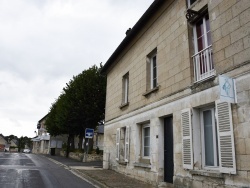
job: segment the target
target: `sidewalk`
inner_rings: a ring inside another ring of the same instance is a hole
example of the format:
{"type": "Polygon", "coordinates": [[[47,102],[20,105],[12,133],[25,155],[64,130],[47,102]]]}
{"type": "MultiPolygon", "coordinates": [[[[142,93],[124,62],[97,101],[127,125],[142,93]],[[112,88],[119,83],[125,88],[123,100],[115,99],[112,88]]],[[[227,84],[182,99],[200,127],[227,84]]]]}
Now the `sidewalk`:
{"type": "Polygon", "coordinates": [[[44,155],[52,161],[67,168],[73,172],[75,174],[79,176],[97,187],[104,188],[151,188],[155,187],[151,185],[127,176],[123,174],[121,174],[112,170],[107,170],[102,168],[102,161],[88,162],[82,162],[67,158],[59,156],[44,155]]]}

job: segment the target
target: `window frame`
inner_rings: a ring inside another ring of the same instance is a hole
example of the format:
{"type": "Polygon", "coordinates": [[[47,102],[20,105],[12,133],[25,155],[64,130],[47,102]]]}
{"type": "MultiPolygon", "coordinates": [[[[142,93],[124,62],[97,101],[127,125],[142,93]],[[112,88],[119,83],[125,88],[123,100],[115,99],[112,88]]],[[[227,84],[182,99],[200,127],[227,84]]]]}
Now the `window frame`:
{"type": "Polygon", "coordinates": [[[129,93],[129,72],[125,74],[122,79],[122,83],[123,87],[122,88],[122,105],[124,104],[128,104],[129,100],[128,101],[129,93]]]}
{"type": "Polygon", "coordinates": [[[197,0],[193,0],[195,1],[191,4],[191,1],[190,3],[191,0],[187,0],[187,7],[189,8],[198,1],[197,0]]]}
{"type": "Polygon", "coordinates": [[[205,168],[202,165],[202,152],[201,137],[200,114],[200,109],[204,107],[200,107],[183,109],[181,112],[182,140],[183,169],[188,169],[192,171],[199,172],[200,169],[201,175],[205,174],[202,172],[207,172],[212,171],[229,174],[236,174],[236,157],[234,139],[234,129],[232,117],[231,103],[225,102],[216,99],[215,104],[207,104],[210,106],[215,106],[215,118],[217,127],[218,149],[218,154],[219,160],[218,167],[209,168],[205,168]]]}
{"type": "Polygon", "coordinates": [[[201,147],[202,157],[202,168],[206,170],[214,170],[218,169],[219,171],[219,165],[220,167],[219,160],[218,142],[217,126],[216,124],[215,111],[215,107],[213,106],[208,107],[199,109],[200,113],[200,119],[201,133],[200,131],[201,136],[202,148],[201,147]],[[213,147],[214,157],[213,155],[214,163],[216,165],[212,166],[208,166],[204,163],[206,163],[206,160],[205,155],[206,157],[205,150],[205,139],[204,122],[204,116],[203,112],[209,110],[211,111],[212,123],[213,139],[213,143],[214,149],[213,147]]]}
{"type": "Polygon", "coordinates": [[[157,58],[157,48],[156,48],[153,50],[147,55],[146,60],[146,93],[142,94],[145,96],[152,92],[157,90],[159,86],[158,83],[158,75],[157,58]]]}
{"type": "Polygon", "coordinates": [[[116,129],[116,161],[121,162],[129,162],[129,158],[130,152],[129,154],[130,142],[130,130],[129,126],[125,126],[116,129]]]}
{"type": "Polygon", "coordinates": [[[157,72],[158,74],[157,67],[157,56],[155,52],[150,58],[150,89],[153,89],[157,87],[158,83],[157,72]]]}
{"type": "Polygon", "coordinates": [[[141,138],[142,144],[141,151],[141,155],[143,159],[149,159],[150,157],[151,142],[150,129],[150,124],[143,124],[141,130],[142,128],[142,140],[141,138]],[[149,148],[149,155],[147,156],[145,156],[145,146],[144,140],[145,136],[145,129],[148,128],[149,128],[149,146],[146,146],[147,147],[149,148]]]}
{"type": "Polygon", "coordinates": [[[209,78],[215,75],[216,74],[214,64],[213,58],[212,47],[210,21],[209,16],[208,14],[204,14],[200,19],[193,24],[193,30],[192,28],[193,38],[193,42],[194,52],[192,56],[191,55],[194,66],[194,78],[195,82],[200,82],[209,78]],[[200,26],[201,27],[203,32],[201,36],[198,37],[197,31],[198,23],[199,23],[202,22],[200,26]],[[203,41],[202,42],[203,48],[199,50],[199,39],[203,41]],[[209,30],[207,27],[207,21],[209,25],[209,30]],[[210,42],[211,44],[209,44],[209,40],[210,42]]]}
{"type": "MultiPolygon", "coordinates": [[[[210,39],[211,37],[211,28],[208,32],[206,23],[206,17],[209,15],[207,14],[203,16],[202,19],[201,19],[193,25],[193,35],[194,39],[193,37],[194,43],[194,55],[207,48],[211,46],[213,45],[211,44],[212,45],[208,45],[208,33],[209,31],[210,33],[210,39]],[[203,34],[205,38],[205,40],[204,38],[205,46],[202,50],[198,51],[198,45],[197,30],[197,24],[202,20],[204,34],[203,34]]],[[[208,16],[208,21],[210,20],[208,16]]]]}

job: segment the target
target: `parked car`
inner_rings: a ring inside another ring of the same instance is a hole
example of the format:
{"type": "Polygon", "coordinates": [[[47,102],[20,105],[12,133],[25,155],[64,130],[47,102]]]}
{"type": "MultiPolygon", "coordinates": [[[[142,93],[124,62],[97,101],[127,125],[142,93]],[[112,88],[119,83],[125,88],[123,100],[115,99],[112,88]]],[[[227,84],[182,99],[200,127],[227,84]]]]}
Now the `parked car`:
{"type": "Polygon", "coordinates": [[[30,153],[32,151],[29,149],[25,149],[24,148],[23,153],[30,153]]]}

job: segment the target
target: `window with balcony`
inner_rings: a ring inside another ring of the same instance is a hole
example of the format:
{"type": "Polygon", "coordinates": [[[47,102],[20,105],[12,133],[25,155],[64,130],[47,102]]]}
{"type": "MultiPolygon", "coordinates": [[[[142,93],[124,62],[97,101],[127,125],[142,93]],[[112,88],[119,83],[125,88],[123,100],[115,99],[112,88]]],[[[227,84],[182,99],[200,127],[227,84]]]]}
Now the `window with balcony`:
{"type": "Polygon", "coordinates": [[[216,74],[215,73],[215,72],[212,54],[212,48],[211,35],[209,19],[208,15],[206,15],[199,21],[193,26],[194,52],[194,56],[193,54],[192,59],[194,66],[194,76],[195,82],[198,82],[208,78],[216,74]]]}

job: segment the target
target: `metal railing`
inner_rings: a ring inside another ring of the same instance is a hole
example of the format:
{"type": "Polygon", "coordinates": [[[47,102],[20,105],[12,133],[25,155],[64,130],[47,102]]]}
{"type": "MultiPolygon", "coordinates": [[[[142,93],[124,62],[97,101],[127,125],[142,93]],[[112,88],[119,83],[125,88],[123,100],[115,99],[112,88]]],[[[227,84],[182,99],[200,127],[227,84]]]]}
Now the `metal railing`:
{"type": "Polygon", "coordinates": [[[212,56],[212,45],[211,45],[204,49],[192,56],[193,61],[194,65],[194,72],[195,82],[198,82],[208,78],[214,75],[215,75],[215,71],[212,56]]]}

